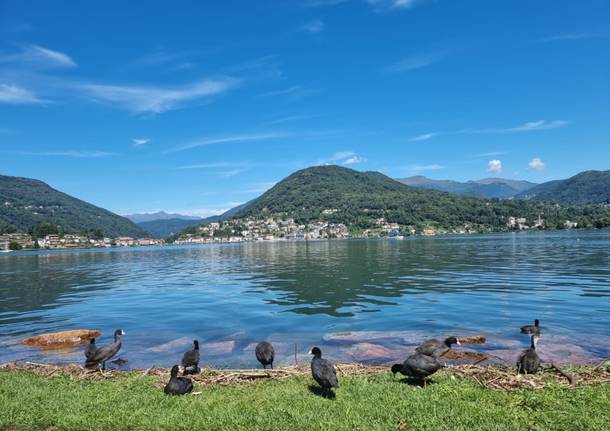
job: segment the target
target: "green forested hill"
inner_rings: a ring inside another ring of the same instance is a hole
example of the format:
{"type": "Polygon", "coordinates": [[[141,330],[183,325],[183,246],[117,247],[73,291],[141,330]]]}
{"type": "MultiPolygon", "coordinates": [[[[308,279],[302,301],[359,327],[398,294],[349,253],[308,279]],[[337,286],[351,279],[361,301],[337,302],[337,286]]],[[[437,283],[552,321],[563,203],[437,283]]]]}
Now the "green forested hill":
{"type": "Polygon", "coordinates": [[[337,223],[343,223],[358,228],[370,227],[374,219],[382,217],[389,221],[407,225],[419,226],[430,224],[443,228],[460,227],[467,223],[495,230],[503,228],[506,224],[508,217],[525,217],[532,221],[541,213],[550,227],[569,219],[579,222],[583,225],[599,223],[610,225],[610,209],[599,206],[579,207],[566,207],[538,201],[483,199],[455,195],[433,190],[424,190],[408,186],[377,172],[361,172],[337,166],[320,166],[301,170],[289,176],[240,210],[235,217],[263,217],[274,214],[284,214],[302,222],[318,219],[324,219],[337,223]],[[329,214],[322,214],[325,209],[338,211],[329,214]]]}
{"type": "Polygon", "coordinates": [[[0,232],[7,231],[19,231],[26,232],[31,231],[34,227],[43,223],[48,223],[62,232],[85,233],[94,232],[105,236],[114,237],[122,235],[140,237],[145,235],[143,230],[127,219],[111,212],[75,198],[54,189],[43,182],[33,179],[0,175],[0,232]]]}
{"type": "Polygon", "coordinates": [[[567,179],[547,182],[539,185],[519,195],[520,198],[532,199],[555,202],[566,205],[605,204],[610,204],[610,171],[585,171],[567,179]]]}
{"type": "Polygon", "coordinates": [[[186,220],[184,219],[172,218],[174,219],[163,219],[140,222],[136,224],[145,231],[155,237],[160,238],[165,238],[171,235],[179,232],[191,226],[195,226],[204,223],[214,221],[213,219],[186,220]]]}

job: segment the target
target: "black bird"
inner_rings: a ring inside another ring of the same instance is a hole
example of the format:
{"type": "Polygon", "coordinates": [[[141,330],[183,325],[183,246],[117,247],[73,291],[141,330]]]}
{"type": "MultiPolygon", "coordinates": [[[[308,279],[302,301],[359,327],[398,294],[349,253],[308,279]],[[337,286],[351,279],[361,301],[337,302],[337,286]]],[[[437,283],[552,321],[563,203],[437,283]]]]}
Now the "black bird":
{"type": "Polygon", "coordinates": [[[178,377],[179,369],[179,365],[174,365],[171,370],[171,375],[170,380],[167,384],[164,389],[165,394],[172,395],[183,395],[191,392],[193,388],[193,384],[190,378],[182,377],[178,377]]]}
{"type": "Polygon", "coordinates": [[[314,356],[311,362],[311,369],[314,380],[323,388],[325,395],[331,395],[333,387],[338,387],[339,385],[335,367],[333,363],[321,357],[321,350],[317,347],[313,347],[309,353],[314,356]]]}
{"type": "Polygon", "coordinates": [[[200,360],[199,340],[193,340],[194,348],[184,353],[181,363],[184,369],[184,374],[196,374],[200,372],[199,364],[200,360]]]}
{"type": "Polygon", "coordinates": [[[274,353],[274,348],[269,342],[263,341],[256,346],[255,351],[256,359],[262,364],[265,370],[267,365],[270,365],[271,369],[273,369],[274,353]]]}
{"type": "Polygon", "coordinates": [[[407,358],[402,364],[394,364],[391,368],[392,373],[395,374],[399,372],[404,375],[415,379],[421,381],[424,386],[426,385],[426,378],[442,368],[443,366],[435,357],[419,353],[415,353],[407,358]]]}
{"type": "Polygon", "coordinates": [[[540,359],[536,351],[536,345],[538,337],[536,335],[532,335],[530,348],[525,350],[520,356],[517,362],[516,366],[519,373],[532,374],[538,372],[540,365],[540,359]]]}
{"type": "Polygon", "coordinates": [[[443,340],[431,339],[424,341],[421,345],[416,348],[416,353],[420,353],[424,355],[431,356],[435,358],[438,358],[442,356],[450,350],[453,344],[460,345],[459,339],[455,336],[451,336],[443,340]]]}
{"type": "Polygon", "coordinates": [[[89,343],[86,348],[84,352],[86,359],[89,360],[95,353],[97,349],[97,347],[95,343],[95,338],[91,338],[89,343]]]}
{"type": "Polygon", "coordinates": [[[86,349],[85,354],[87,355],[85,365],[86,368],[97,368],[102,363],[102,369],[105,369],[105,362],[110,359],[118,353],[121,347],[121,337],[126,334],[123,330],[117,329],[114,334],[114,342],[102,346],[93,350],[86,349]]]}
{"type": "Polygon", "coordinates": [[[540,331],[539,320],[535,318],[534,325],[527,325],[523,326],[520,328],[520,332],[526,334],[531,335],[535,335],[533,334],[540,335],[540,331]]]}

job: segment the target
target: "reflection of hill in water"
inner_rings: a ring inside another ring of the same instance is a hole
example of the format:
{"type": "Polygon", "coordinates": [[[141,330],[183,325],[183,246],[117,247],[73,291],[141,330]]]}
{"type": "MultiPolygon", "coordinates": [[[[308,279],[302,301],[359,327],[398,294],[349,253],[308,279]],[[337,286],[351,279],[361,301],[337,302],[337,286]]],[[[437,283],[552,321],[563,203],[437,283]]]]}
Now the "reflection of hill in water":
{"type": "Polygon", "coordinates": [[[397,300],[406,295],[468,292],[506,294],[529,293],[574,288],[579,290],[581,296],[610,296],[610,290],[603,283],[603,278],[596,277],[598,267],[604,268],[608,252],[598,253],[589,244],[579,249],[572,241],[564,242],[560,236],[555,242],[552,237],[543,239],[535,234],[516,236],[458,237],[396,241],[389,240],[327,241],[303,243],[255,244],[238,251],[252,262],[245,267],[255,274],[250,281],[261,288],[273,292],[275,296],[267,301],[294,313],[311,314],[325,313],[335,317],[351,316],[359,312],[375,312],[381,310],[379,306],[397,304],[397,300]],[[574,262],[578,268],[568,269],[565,262],[574,262]],[[579,279],[572,277],[576,269],[579,279]],[[579,272],[578,267],[586,268],[579,272]]]}

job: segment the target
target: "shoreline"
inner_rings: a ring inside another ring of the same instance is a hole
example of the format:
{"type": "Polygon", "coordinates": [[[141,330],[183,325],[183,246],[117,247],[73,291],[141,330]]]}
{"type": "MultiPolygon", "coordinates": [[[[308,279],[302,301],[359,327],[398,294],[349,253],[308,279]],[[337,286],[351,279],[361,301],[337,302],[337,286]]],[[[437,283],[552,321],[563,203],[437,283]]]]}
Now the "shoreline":
{"type": "MultiPolygon", "coordinates": [[[[541,389],[550,383],[572,388],[579,386],[593,385],[610,383],[610,357],[594,365],[541,363],[541,371],[534,374],[517,374],[514,367],[495,364],[485,365],[469,364],[447,365],[437,373],[467,379],[485,388],[498,390],[541,389]]],[[[162,367],[136,368],[127,370],[115,369],[107,369],[103,371],[86,369],[81,365],[74,363],[56,365],[31,362],[20,363],[12,362],[0,364],[0,373],[14,373],[27,372],[43,378],[64,375],[77,380],[94,381],[110,380],[133,376],[144,377],[148,376],[168,380],[171,367],[162,367]]],[[[203,367],[200,373],[187,376],[195,382],[204,385],[234,386],[264,381],[280,381],[296,377],[311,377],[310,363],[296,365],[280,366],[273,369],[251,368],[227,368],[203,367]]],[[[369,365],[358,363],[341,363],[334,363],[339,377],[368,376],[383,374],[391,374],[390,365],[369,365]]]]}
{"type": "Polygon", "coordinates": [[[0,250],[0,255],[26,255],[36,253],[80,251],[106,251],[129,250],[153,250],[167,248],[176,248],[199,247],[216,245],[273,244],[312,243],[353,241],[366,240],[381,240],[393,242],[398,242],[412,240],[443,238],[468,237],[482,237],[498,235],[518,234],[519,235],[534,235],[566,233],[576,234],[581,233],[610,233],[610,228],[602,228],[598,229],[569,229],[561,230],[557,229],[527,230],[492,231],[471,233],[440,233],[432,235],[420,234],[407,235],[402,238],[363,236],[358,236],[343,238],[301,239],[290,239],[278,238],[270,240],[260,240],[230,241],[226,240],[200,243],[195,242],[189,243],[166,243],[158,245],[143,245],[123,246],[101,247],[79,247],[57,248],[26,248],[19,250],[0,250]]]}

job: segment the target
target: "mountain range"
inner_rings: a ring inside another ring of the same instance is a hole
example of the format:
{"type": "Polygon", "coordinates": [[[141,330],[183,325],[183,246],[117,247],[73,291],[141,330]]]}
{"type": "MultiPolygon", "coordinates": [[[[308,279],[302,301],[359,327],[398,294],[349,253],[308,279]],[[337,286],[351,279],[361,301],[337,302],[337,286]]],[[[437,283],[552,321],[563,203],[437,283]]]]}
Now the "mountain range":
{"type": "Polygon", "coordinates": [[[420,225],[430,224],[447,228],[472,223],[491,229],[503,227],[507,216],[517,216],[532,219],[544,213],[549,227],[565,218],[580,222],[580,226],[603,226],[610,223],[610,171],[586,171],[567,179],[535,184],[530,182],[493,178],[464,182],[430,179],[420,176],[395,180],[377,172],[361,172],[337,166],[319,166],[296,171],[259,197],[219,215],[205,218],[162,212],[127,215],[131,220],[63,193],[38,180],[0,175],[0,232],[29,231],[41,224],[48,224],[60,232],[89,233],[113,237],[120,236],[142,237],[150,234],[156,237],[166,237],[196,225],[235,218],[283,215],[303,222],[315,219],[322,219],[359,228],[368,228],[375,217],[407,225],[420,225]]]}
{"type": "Polygon", "coordinates": [[[479,180],[473,180],[465,182],[461,182],[450,180],[441,180],[431,179],[424,176],[413,176],[396,180],[407,185],[420,188],[436,190],[462,195],[477,197],[506,199],[507,198],[512,198],[537,186],[538,184],[526,181],[514,180],[499,178],[487,178],[479,180]]]}
{"type": "Polygon", "coordinates": [[[204,218],[202,217],[188,215],[184,215],[175,213],[168,213],[164,211],[157,211],[159,212],[139,213],[128,214],[122,215],[126,218],[130,220],[135,223],[139,223],[162,220],[201,220],[204,218]]]}
{"type": "Polygon", "coordinates": [[[585,171],[567,179],[547,182],[536,186],[520,193],[516,197],[520,199],[532,199],[559,203],[566,205],[578,205],[595,204],[610,205],[610,170],[606,171],[592,171],[585,171]]]}
{"type": "MultiPolygon", "coordinates": [[[[480,231],[504,229],[509,216],[522,217],[533,220],[543,213],[549,227],[555,227],[567,220],[577,221],[582,226],[602,220],[601,224],[610,224],[610,208],[597,207],[560,207],[542,200],[506,199],[485,199],[410,186],[377,172],[361,172],[338,166],[318,166],[297,171],[278,183],[258,198],[248,203],[235,214],[235,218],[281,216],[293,218],[301,224],[320,219],[342,224],[358,229],[365,229],[374,226],[374,220],[382,218],[391,222],[419,227],[432,226],[444,229],[451,229],[471,225],[480,231]]],[[[525,187],[530,185],[516,183],[510,187],[525,187]]]]}
{"type": "Polygon", "coordinates": [[[46,229],[69,233],[86,233],[111,237],[124,236],[142,237],[146,235],[144,231],[130,220],[54,189],[42,181],[26,178],[0,175],[0,232],[20,231],[27,232],[42,224],[47,224],[46,229]]]}

